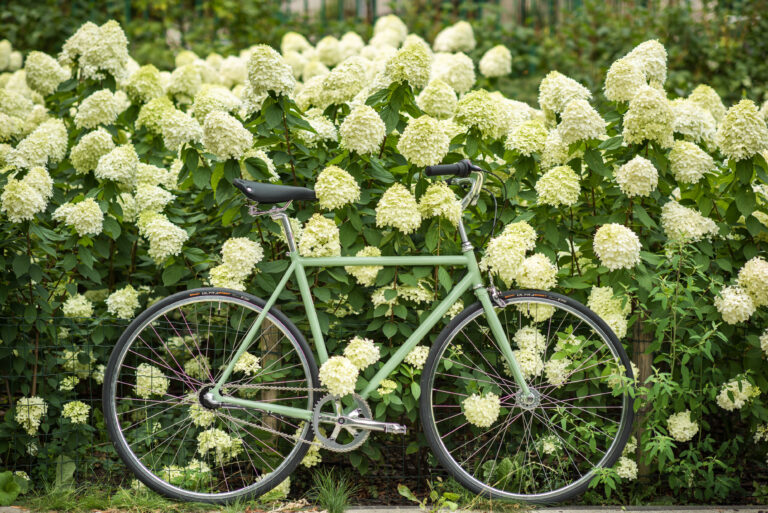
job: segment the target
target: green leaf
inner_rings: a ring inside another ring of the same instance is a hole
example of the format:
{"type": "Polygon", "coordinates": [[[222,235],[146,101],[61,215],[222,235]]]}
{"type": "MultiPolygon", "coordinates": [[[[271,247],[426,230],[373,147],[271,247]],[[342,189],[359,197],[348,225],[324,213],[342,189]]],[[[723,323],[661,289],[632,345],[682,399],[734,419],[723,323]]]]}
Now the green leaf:
{"type": "Polygon", "coordinates": [[[451,289],[453,285],[453,281],[450,275],[447,270],[443,267],[439,267],[438,272],[438,279],[442,287],[447,291],[451,289]]]}
{"type": "Polygon", "coordinates": [[[756,207],[756,196],[754,192],[752,192],[751,188],[745,188],[736,194],[736,198],[735,203],[740,213],[746,218],[750,217],[756,207]]]}
{"type": "Polygon", "coordinates": [[[17,279],[23,275],[28,271],[30,264],[30,260],[27,254],[17,254],[13,260],[12,266],[17,279]]]}
{"type": "Polygon", "coordinates": [[[282,123],[283,112],[277,104],[271,103],[263,110],[263,114],[268,128],[273,129],[282,123]]]}
{"type": "Polygon", "coordinates": [[[657,224],[648,214],[646,210],[639,204],[635,203],[633,207],[633,211],[635,215],[645,227],[656,228],[657,224]]]}
{"type": "Polygon", "coordinates": [[[213,172],[211,176],[211,185],[214,192],[215,193],[217,189],[219,183],[224,175],[224,166],[222,163],[218,163],[214,168],[213,172]]]}
{"type": "Polygon", "coordinates": [[[750,158],[742,160],[736,162],[735,167],[735,173],[738,180],[744,185],[750,185],[752,180],[753,172],[754,169],[753,160],[750,158]]]}
{"type": "Polygon", "coordinates": [[[411,391],[415,399],[419,399],[421,390],[420,389],[420,385],[416,382],[415,381],[411,383],[411,391]]]}
{"type": "Polygon", "coordinates": [[[606,166],[603,161],[601,153],[597,149],[589,148],[584,154],[584,160],[590,169],[600,175],[604,177],[610,176],[610,170],[606,166]]]}
{"type": "Polygon", "coordinates": [[[187,152],[184,162],[184,164],[190,173],[194,175],[195,172],[198,168],[199,156],[196,150],[190,148],[187,152]]]}
{"type": "Polygon", "coordinates": [[[623,136],[619,135],[605,140],[601,142],[598,148],[604,150],[611,150],[618,149],[622,144],[623,140],[623,136]]]}
{"type": "Polygon", "coordinates": [[[110,216],[106,216],[103,221],[103,230],[112,240],[117,240],[121,233],[121,229],[120,225],[117,220],[110,216]]]}
{"type": "Polygon", "coordinates": [[[392,338],[397,332],[397,324],[393,322],[388,322],[383,325],[382,331],[387,338],[392,338]]]}
{"type": "Polygon", "coordinates": [[[162,278],[164,285],[168,286],[172,285],[176,283],[187,273],[187,269],[183,266],[175,264],[168,267],[163,271],[162,278]]]}
{"type": "Polygon", "coordinates": [[[21,492],[21,488],[14,478],[13,472],[9,471],[0,473],[0,506],[10,506],[16,499],[21,492]]]}

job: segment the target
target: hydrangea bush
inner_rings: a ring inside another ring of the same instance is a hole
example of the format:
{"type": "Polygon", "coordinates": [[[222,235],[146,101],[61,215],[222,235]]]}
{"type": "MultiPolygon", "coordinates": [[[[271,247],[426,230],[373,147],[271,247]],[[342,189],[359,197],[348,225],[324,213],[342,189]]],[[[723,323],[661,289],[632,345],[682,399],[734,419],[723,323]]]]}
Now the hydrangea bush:
{"type": "MultiPolygon", "coordinates": [[[[303,256],[445,254],[460,252],[455,229],[461,209],[448,187],[424,178],[423,166],[469,158],[501,177],[487,186],[505,202],[495,234],[492,198],[484,195],[464,220],[486,270],[499,288],[526,287],[558,291],[580,299],[604,319],[630,351],[638,380],[637,443],[593,484],[635,500],[646,496],[648,483],[631,484],[638,477],[687,501],[736,500],[757,492],[741,475],[766,462],[768,411],[764,405],[768,349],[768,182],[766,109],[747,98],[729,107],[704,83],[679,98],[665,87],[668,53],[658,41],[645,41],[612,65],[599,92],[553,70],[542,80],[536,106],[476,86],[509,73],[512,56],[502,45],[490,49],[477,64],[465,54],[476,47],[471,24],[463,22],[446,28],[430,43],[411,33],[399,17],[380,17],[368,42],[353,33],[320,39],[315,46],[299,33],[287,33],[279,50],[259,44],[227,57],[180,52],[175,70],[162,70],[133,61],[118,23],[85,24],[55,57],[31,51],[21,65],[0,74],[0,161],[4,275],[0,293],[3,315],[15,320],[0,327],[2,375],[19,377],[8,385],[0,444],[9,464],[36,456],[42,442],[68,457],[84,449],[67,442],[66,429],[81,429],[97,444],[99,411],[78,400],[102,382],[107,353],[90,351],[91,344],[115,342],[125,321],[174,290],[210,285],[245,290],[266,298],[285,269],[286,234],[271,218],[250,218],[245,198],[232,186],[235,177],[313,187],[319,202],[294,204],[290,212],[299,250],[303,256]],[[37,379],[42,367],[59,369],[59,378],[37,379]],[[60,347],[53,352],[39,351],[53,339],[60,347]]],[[[461,275],[453,269],[356,267],[312,271],[310,278],[323,332],[355,331],[354,340],[329,340],[331,359],[321,368],[320,379],[333,394],[351,393],[357,380],[368,380],[461,275]]],[[[419,345],[371,397],[376,418],[416,423],[420,374],[430,348],[419,345]]],[[[532,328],[515,333],[513,344],[525,375],[542,375],[557,387],[569,362],[542,362],[542,335],[532,328]]],[[[199,434],[200,454],[222,462],[243,450],[241,444],[212,428],[199,434]]],[[[480,427],[495,419],[498,398],[474,396],[463,404],[469,420],[480,427]]],[[[160,368],[137,368],[140,394],[148,398],[169,386],[160,368]]],[[[362,474],[381,453],[374,436],[362,451],[349,455],[362,474]]],[[[279,306],[302,326],[302,310],[296,287],[286,289],[279,306]]],[[[256,373],[261,367],[257,356],[249,354],[239,372],[256,373]]],[[[470,293],[452,307],[444,323],[474,301],[470,293]]],[[[189,407],[198,426],[209,421],[189,407]]],[[[317,464],[322,453],[312,454],[307,466],[317,464]]],[[[415,437],[407,452],[420,450],[415,437]]],[[[39,474],[52,471],[40,460],[39,474]]]]}

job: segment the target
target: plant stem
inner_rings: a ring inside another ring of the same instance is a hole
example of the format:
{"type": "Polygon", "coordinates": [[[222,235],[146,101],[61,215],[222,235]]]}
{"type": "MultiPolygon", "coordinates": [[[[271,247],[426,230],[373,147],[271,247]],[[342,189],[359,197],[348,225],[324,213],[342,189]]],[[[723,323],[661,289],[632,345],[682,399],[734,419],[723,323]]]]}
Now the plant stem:
{"type": "Polygon", "coordinates": [[[296,174],[295,170],[294,159],[291,149],[291,142],[288,128],[287,121],[284,109],[281,109],[283,121],[285,138],[286,140],[286,146],[287,152],[289,156],[289,160],[291,167],[294,185],[298,185],[296,174]]]}

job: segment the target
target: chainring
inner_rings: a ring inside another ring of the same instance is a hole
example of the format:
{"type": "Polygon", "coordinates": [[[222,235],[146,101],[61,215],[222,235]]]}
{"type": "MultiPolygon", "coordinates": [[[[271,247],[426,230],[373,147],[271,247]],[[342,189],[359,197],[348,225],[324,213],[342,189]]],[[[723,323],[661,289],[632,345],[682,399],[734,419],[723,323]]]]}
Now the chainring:
{"type": "MultiPolygon", "coordinates": [[[[349,452],[361,446],[368,438],[370,431],[346,426],[339,422],[344,413],[344,408],[339,397],[327,393],[316,404],[313,411],[312,423],[315,436],[327,449],[337,452],[349,452]],[[336,441],[343,431],[352,436],[352,440],[345,443],[340,443],[336,441]],[[322,411],[332,401],[333,413],[322,411]]],[[[355,409],[347,416],[352,417],[356,416],[373,420],[372,412],[364,398],[357,394],[350,394],[355,403],[355,409]]]]}

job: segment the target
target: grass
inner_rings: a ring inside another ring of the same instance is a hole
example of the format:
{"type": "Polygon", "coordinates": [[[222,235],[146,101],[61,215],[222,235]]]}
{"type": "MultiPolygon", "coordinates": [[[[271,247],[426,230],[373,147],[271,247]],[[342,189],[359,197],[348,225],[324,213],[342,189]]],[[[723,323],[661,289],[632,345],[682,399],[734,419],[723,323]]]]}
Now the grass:
{"type": "Polygon", "coordinates": [[[312,490],[309,495],[318,505],[329,513],[344,513],[350,505],[350,499],[358,490],[358,485],[353,483],[347,476],[338,474],[333,470],[319,469],[313,476],[313,481],[314,485],[312,490]]]}

